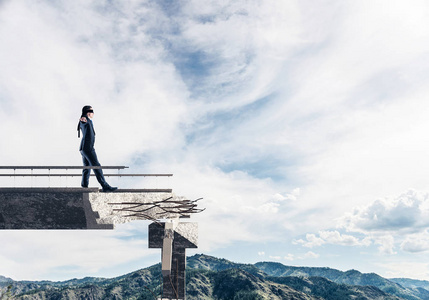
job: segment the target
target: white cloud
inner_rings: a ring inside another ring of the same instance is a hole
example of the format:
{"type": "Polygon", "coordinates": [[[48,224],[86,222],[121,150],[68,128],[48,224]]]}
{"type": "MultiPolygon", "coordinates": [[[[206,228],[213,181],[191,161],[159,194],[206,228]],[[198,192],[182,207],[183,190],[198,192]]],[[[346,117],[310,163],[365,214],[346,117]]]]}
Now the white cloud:
{"type": "Polygon", "coordinates": [[[200,85],[205,86],[204,97],[209,97],[215,101],[209,106],[215,109],[221,109],[237,107],[254,101],[267,93],[270,83],[281,69],[281,62],[293,48],[297,41],[298,28],[300,13],[295,2],[261,3],[252,3],[244,1],[228,1],[220,4],[215,1],[204,1],[205,5],[198,1],[190,1],[183,7],[184,13],[182,33],[186,46],[202,52],[206,63],[216,63],[208,69],[209,75],[200,79],[200,85]]]}
{"type": "Polygon", "coordinates": [[[284,257],[285,260],[292,261],[296,258],[295,257],[293,254],[289,253],[284,257]]]}
{"type": "Polygon", "coordinates": [[[321,246],[325,244],[339,245],[344,246],[367,246],[371,243],[368,239],[364,239],[360,240],[352,235],[342,234],[337,231],[319,231],[318,235],[310,233],[306,235],[306,240],[301,239],[293,241],[296,244],[300,244],[306,247],[312,248],[321,246]]]}
{"type": "Polygon", "coordinates": [[[128,161],[134,153],[182,143],[179,139],[182,135],[177,132],[178,124],[188,118],[184,106],[187,90],[171,63],[162,61],[163,52],[157,45],[146,42],[142,45],[138,36],[127,37],[127,33],[118,28],[118,35],[111,34],[115,21],[127,23],[125,27],[133,26],[134,18],[118,17],[106,22],[105,16],[89,5],[88,10],[65,2],[60,15],[56,6],[8,2],[2,6],[2,24],[0,35],[6,42],[0,48],[0,53],[4,58],[1,62],[0,69],[8,71],[0,73],[0,85],[6,98],[12,103],[2,122],[15,130],[6,133],[10,143],[2,148],[4,162],[26,163],[63,164],[67,161],[80,165],[76,127],[81,107],[87,104],[93,105],[96,113],[95,120],[100,161],[109,164],[128,161]],[[127,51],[136,46],[145,46],[145,52],[157,56],[155,62],[147,58],[129,57],[127,51]],[[88,27],[69,26],[82,23],[92,25],[88,27]],[[124,40],[128,41],[127,46],[118,47],[124,40]],[[21,160],[16,161],[17,154],[21,160]]]}
{"type": "MultiPolygon", "coordinates": [[[[322,10],[320,19],[316,17],[306,25],[316,33],[309,34],[309,43],[318,50],[302,57],[293,75],[294,81],[284,87],[289,91],[293,85],[293,93],[260,116],[260,123],[264,119],[269,136],[264,135],[264,140],[276,140],[278,147],[303,156],[303,163],[292,170],[293,175],[302,176],[311,183],[302,188],[301,201],[306,208],[318,206],[327,207],[340,214],[350,207],[366,202],[377,196],[400,192],[410,187],[428,187],[423,170],[427,168],[429,162],[425,155],[428,144],[424,131],[428,124],[425,118],[427,87],[421,80],[427,65],[421,68],[416,66],[429,46],[426,39],[415,40],[410,37],[417,33],[428,36],[427,30],[408,31],[414,23],[424,24],[428,22],[418,6],[402,5],[396,2],[391,6],[383,2],[383,10],[376,5],[358,4],[349,5],[337,3],[331,10],[333,18],[327,18],[328,13],[322,10]],[[411,17],[398,19],[395,11],[402,9],[411,17]],[[278,124],[282,124],[283,130],[279,133],[278,124]],[[407,46],[402,41],[408,41],[407,46]]],[[[328,225],[328,219],[317,220],[328,225]]],[[[313,7],[316,12],[322,7],[313,7]]]]}
{"type": "Polygon", "coordinates": [[[400,245],[401,250],[413,253],[421,252],[425,252],[429,251],[429,234],[427,228],[424,232],[413,234],[407,235],[405,239],[400,245]]]}
{"type": "Polygon", "coordinates": [[[382,276],[388,278],[410,278],[414,279],[423,278],[427,278],[429,274],[429,264],[423,261],[419,261],[409,260],[406,259],[402,261],[391,261],[380,263],[376,263],[386,271],[380,274],[382,276]]]}
{"type": "Polygon", "coordinates": [[[338,227],[346,229],[350,234],[342,234],[337,231],[319,231],[318,235],[310,233],[306,235],[306,240],[301,239],[294,242],[310,248],[327,244],[356,246],[370,246],[371,244],[378,245],[378,249],[379,253],[388,254],[397,254],[395,248],[400,247],[401,251],[412,252],[423,252],[429,250],[429,244],[425,242],[427,239],[427,234],[429,210],[429,200],[427,194],[412,190],[409,191],[397,197],[392,197],[374,200],[373,202],[365,206],[355,208],[352,213],[347,213],[342,217],[338,219],[338,227]],[[365,237],[360,239],[355,236],[357,234],[365,237]]]}
{"type": "Polygon", "coordinates": [[[320,237],[326,241],[328,243],[347,246],[365,245],[366,246],[368,245],[368,241],[364,240],[360,240],[353,236],[344,234],[341,234],[337,231],[320,231],[319,233],[320,237]]]}
{"type": "Polygon", "coordinates": [[[194,220],[199,222],[199,231],[202,238],[199,247],[203,251],[227,245],[234,241],[272,241],[277,239],[290,224],[287,220],[289,201],[276,202],[272,200],[275,193],[275,188],[270,180],[263,180],[256,179],[242,172],[233,172],[226,174],[215,168],[191,168],[192,163],[183,162],[179,165],[173,165],[174,177],[173,190],[178,194],[186,195],[192,199],[203,197],[199,205],[207,210],[193,217],[194,220]]]}
{"type": "MultiPolygon", "coordinates": [[[[68,279],[79,276],[94,276],[104,270],[135,262],[154,254],[153,250],[147,249],[147,242],[139,239],[125,240],[130,235],[125,228],[118,228],[114,231],[43,231],[35,233],[34,231],[5,231],[1,233],[2,239],[2,247],[0,256],[3,274],[7,274],[15,280],[36,280],[42,278],[53,280],[68,279]]],[[[118,276],[122,274],[114,273],[110,275],[118,276]]]]}
{"type": "Polygon", "coordinates": [[[300,188],[294,188],[291,193],[289,193],[284,196],[278,193],[273,196],[273,200],[278,202],[285,201],[297,201],[298,198],[300,194],[300,188]]]}
{"type": "Polygon", "coordinates": [[[306,234],[306,240],[304,240],[300,239],[293,242],[296,244],[301,244],[305,247],[309,247],[310,248],[320,246],[326,243],[322,238],[318,237],[314,234],[306,234]]]}
{"type": "Polygon", "coordinates": [[[259,213],[273,215],[277,214],[279,210],[279,206],[277,203],[267,202],[269,203],[265,203],[257,207],[246,207],[244,208],[251,211],[254,213],[259,213]]]}
{"type": "Polygon", "coordinates": [[[320,255],[311,251],[308,251],[308,252],[301,254],[297,255],[290,253],[289,253],[285,256],[282,258],[279,256],[269,256],[270,259],[277,260],[283,260],[281,259],[288,261],[305,260],[308,259],[316,259],[320,257],[320,255]]]}
{"type": "Polygon", "coordinates": [[[320,255],[311,251],[309,251],[304,255],[303,259],[310,258],[311,258],[315,259],[320,257],[320,255]]]}
{"type": "Polygon", "coordinates": [[[385,234],[385,235],[374,238],[374,244],[380,245],[378,248],[379,252],[383,254],[387,254],[392,255],[398,253],[394,251],[395,245],[395,241],[394,236],[385,234]]]}
{"type": "Polygon", "coordinates": [[[429,202],[428,195],[411,190],[395,198],[390,198],[378,199],[366,206],[357,208],[352,212],[340,219],[341,226],[350,231],[359,232],[368,232],[389,231],[398,233],[403,232],[412,232],[419,231],[429,226],[429,202]]]}

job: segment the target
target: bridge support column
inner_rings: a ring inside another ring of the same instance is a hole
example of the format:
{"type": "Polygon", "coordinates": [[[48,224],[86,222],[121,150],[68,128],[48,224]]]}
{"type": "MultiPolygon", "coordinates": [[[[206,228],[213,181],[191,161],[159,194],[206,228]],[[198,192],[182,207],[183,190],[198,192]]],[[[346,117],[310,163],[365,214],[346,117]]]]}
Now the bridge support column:
{"type": "Polygon", "coordinates": [[[168,223],[153,223],[149,225],[149,248],[162,248],[162,264],[163,286],[163,299],[185,299],[186,296],[185,291],[186,284],[185,280],[186,276],[185,272],[186,266],[186,248],[197,248],[198,236],[198,228],[197,223],[183,222],[174,224],[175,221],[168,223]]]}

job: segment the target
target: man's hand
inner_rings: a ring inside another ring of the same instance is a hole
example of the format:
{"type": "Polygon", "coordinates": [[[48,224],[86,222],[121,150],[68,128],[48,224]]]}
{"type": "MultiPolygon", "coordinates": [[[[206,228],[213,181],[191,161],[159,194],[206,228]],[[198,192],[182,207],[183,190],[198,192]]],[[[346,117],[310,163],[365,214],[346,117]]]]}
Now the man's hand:
{"type": "Polygon", "coordinates": [[[86,117],[82,117],[81,116],[80,121],[86,123],[84,122],[88,122],[87,121],[86,117]]]}

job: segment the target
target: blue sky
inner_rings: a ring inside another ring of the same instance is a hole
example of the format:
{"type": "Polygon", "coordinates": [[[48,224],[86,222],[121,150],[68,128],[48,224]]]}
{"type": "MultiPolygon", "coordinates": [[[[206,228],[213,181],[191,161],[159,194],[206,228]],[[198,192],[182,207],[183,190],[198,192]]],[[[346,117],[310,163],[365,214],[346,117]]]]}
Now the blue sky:
{"type": "MultiPolygon", "coordinates": [[[[173,179],[163,183],[134,180],[111,181],[121,187],[144,187],[150,184],[171,186],[176,193],[191,198],[201,198],[206,211],[192,219],[199,222],[200,248],[187,254],[204,253],[240,262],[275,261],[290,265],[320,266],[374,272],[386,277],[408,277],[429,280],[429,134],[428,70],[429,64],[429,5],[424,1],[223,1],[23,1],[0,1],[0,121],[3,126],[0,165],[81,165],[75,128],[82,106],[89,104],[94,107],[98,157],[103,165],[128,165],[131,172],[174,173],[173,179]]],[[[160,260],[160,251],[147,248],[147,221],[123,224],[113,231],[0,231],[0,274],[17,279],[43,279],[58,280],[88,276],[113,277],[156,263],[160,260]]],[[[11,182],[4,178],[2,185],[29,185],[28,181],[11,182]]],[[[78,186],[79,180],[66,182],[78,186]]],[[[41,186],[47,182],[30,182],[41,186]]]]}

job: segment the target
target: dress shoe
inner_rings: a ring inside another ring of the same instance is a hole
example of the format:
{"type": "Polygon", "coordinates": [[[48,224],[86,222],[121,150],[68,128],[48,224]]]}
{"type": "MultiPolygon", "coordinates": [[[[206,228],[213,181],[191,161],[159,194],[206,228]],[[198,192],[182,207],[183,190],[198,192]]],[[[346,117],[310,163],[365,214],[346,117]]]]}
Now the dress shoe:
{"type": "Polygon", "coordinates": [[[118,189],[117,187],[105,186],[107,187],[103,187],[102,191],[105,192],[112,192],[118,189]]]}

